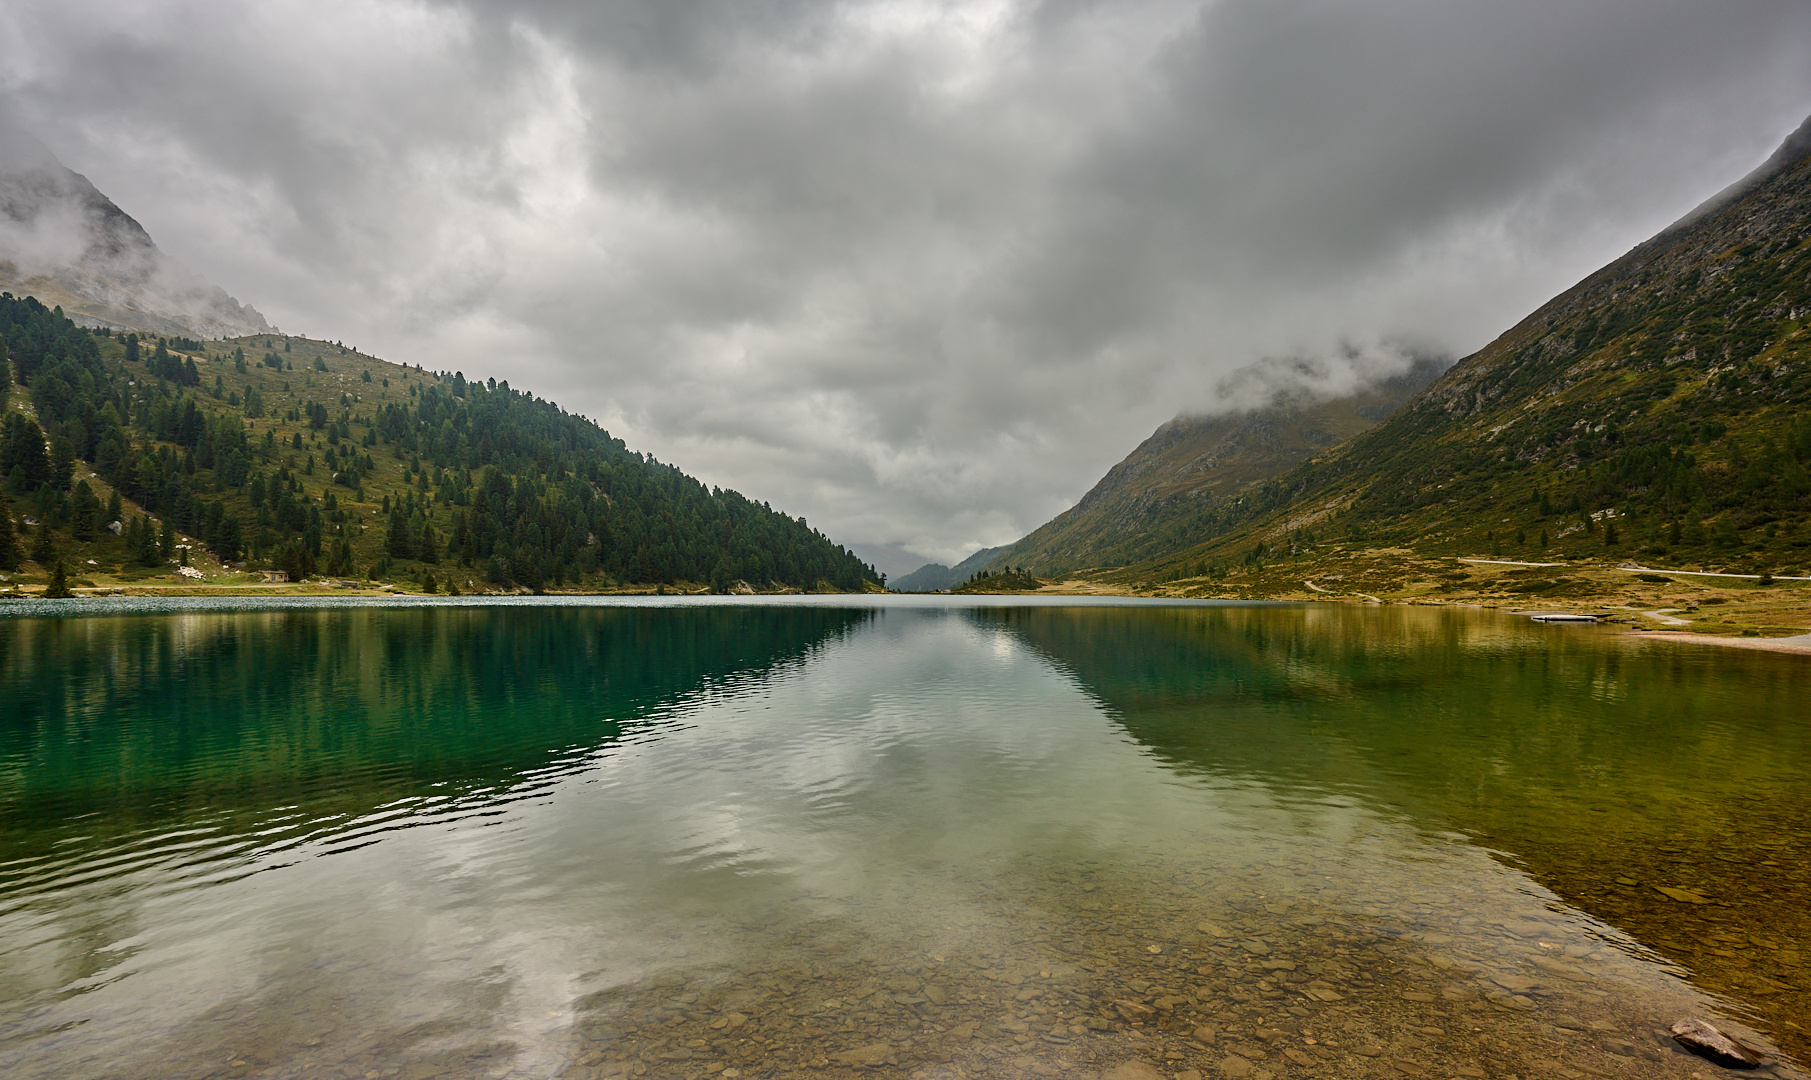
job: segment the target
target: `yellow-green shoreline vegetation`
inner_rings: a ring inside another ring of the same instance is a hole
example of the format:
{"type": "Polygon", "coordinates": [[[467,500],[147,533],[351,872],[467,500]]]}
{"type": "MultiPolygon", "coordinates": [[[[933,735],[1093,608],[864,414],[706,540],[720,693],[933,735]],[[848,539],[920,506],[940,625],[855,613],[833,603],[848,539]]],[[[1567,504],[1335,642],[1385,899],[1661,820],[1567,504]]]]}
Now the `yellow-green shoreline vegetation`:
{"type": "Polygon", "coordinates": [[[86,330],[33,299],[0,294],[0,334],[9,363],[0,456],[14,537],[0,525],[0,596],[40,592],[61,562],[75,592],[163,593],[332,591],[833,592],[878,590],[879,575],[805,522],[728,490],[707,487],[672,466],[634,452],[591,421],[504,383],[385,362],[336,342],[271,335],[208,342],[86,330]]]}
{"type": "MultiPolygon", "coordinates": [[[[1658,570],[1597,563],[1527,563],[1487,557],[1424,557],[1410,550],[1338,546],[1330,549],[1280,551],[1208,574],[1155,583],[1129,581],[1122,571],[1109,569],[1030,579],[1041,594],[1130,595],[1185,598],[1462,606],[1521,612],[1589,613],[1643,634],[1692,640],[1710,638],[1771,640],[1811,634],[1811,581],[1658,570]]],[[[1025,584],[1011,589],[989,587],[993,578],[977,577],[959,591],[978,593],[1027,591],[1025,584]]]]}

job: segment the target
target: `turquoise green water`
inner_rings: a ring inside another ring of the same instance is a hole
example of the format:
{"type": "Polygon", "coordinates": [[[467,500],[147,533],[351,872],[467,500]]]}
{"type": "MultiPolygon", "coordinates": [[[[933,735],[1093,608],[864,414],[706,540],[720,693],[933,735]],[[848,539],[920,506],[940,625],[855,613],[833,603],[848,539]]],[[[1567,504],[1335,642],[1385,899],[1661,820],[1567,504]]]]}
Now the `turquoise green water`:
{"type": "Polygon", "coordinates": [[[1479,613],[1353,607],[1007,603],[969,608],[903,598],[766,603],[115,606],[0,621],[0,1074],[25,1077],[940,1076],[1094,1075],[1139,1060],[1169,1076],[1686,1075],[1712,1068],[1673,1049],[1659,1030],[1684,1015],[1705,1015],[1790,1054],[1803,1052],[1808,700],[1804,658],[1669,645],[1479,613]]]}

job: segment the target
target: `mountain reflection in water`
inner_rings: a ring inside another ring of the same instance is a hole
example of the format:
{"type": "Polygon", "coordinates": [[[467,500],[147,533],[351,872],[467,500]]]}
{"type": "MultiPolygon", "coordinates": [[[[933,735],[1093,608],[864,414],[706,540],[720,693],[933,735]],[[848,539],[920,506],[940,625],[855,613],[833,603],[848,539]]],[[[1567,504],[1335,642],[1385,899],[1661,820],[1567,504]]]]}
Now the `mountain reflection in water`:
{"type": "Polygon", "coordinates": [[[1655,1031],[1686,1012],[1749,1021],[1795,1052],[1803,871],[1781,855],[1803,842],[1803,675],[1794,658],[1662,648],[1475,613],[1316,607],[1000,604],[818,598],[768,603],[547,603],[234,608],[0,622],[0,1070],[11,1076],[439,1076],[1090,1075],[1129,1060],[1238,1077],[1596,1072],[1683,1077],[1702,1067],[1655,1031]],[[1702,847],[1780,864],[1761,876],[1696,856],[1702,847]],[[1711,905],[1667,901],[1654,884],[1701,890],[1711,905]]]}

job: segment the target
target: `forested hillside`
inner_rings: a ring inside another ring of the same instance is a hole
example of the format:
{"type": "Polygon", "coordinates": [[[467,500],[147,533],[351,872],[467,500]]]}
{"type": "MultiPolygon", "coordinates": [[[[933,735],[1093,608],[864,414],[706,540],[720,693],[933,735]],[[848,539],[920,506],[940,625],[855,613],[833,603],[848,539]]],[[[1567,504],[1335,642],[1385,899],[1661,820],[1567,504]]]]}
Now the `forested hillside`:
{"type": "Polygon", "coordinates": [[[805,523],[733,492],[708,488],[673,467],[633,452],[592,422],[507,384],[390,364],[331,343],[270,335],[208,343],[85,330],[33,299],[0,294],[0,333],[11,366],[0,383],[13,396],[0,427],[0,468],[12,506],[0,518],[0,568],[46,581],[59,561],[76,577],[164,575],[187,557],[207,579],[264,569],[311,575],[498,589],[667,585],[726,589],[740,582],[758,589],[859,590],[880,585],[872,569],[805,523]]]}
{"type": "Polygon", "coordinates": [[[1785,572],[1811,568],[1811,183],[1810,120],[1760,171],[1551,302],[1479,352],[1463,360],[1389,420],[1269,483],[1252,486],[1187,542],[1120,573],[1124,582],[1218,576],[1266,560],[1336,548],[1529,559],[1641,561],[1658,566],[1785,572]]]}

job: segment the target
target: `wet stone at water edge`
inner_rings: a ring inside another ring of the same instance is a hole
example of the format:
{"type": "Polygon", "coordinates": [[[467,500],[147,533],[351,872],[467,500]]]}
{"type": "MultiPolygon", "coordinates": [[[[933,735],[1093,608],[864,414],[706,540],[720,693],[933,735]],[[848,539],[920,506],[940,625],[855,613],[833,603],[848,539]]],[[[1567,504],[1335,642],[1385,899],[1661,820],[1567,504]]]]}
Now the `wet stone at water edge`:
{"type": "Polygon", "coordinates": [[[1768,1063],[1768,1056],[1731,1037],[1708,1022],[1697,1018],[1689,1018],[1676,1022],[1670,1029],[1674,1039],[1682,1046],[1726,1068],[1753,1069],[1768,1063]]]}

